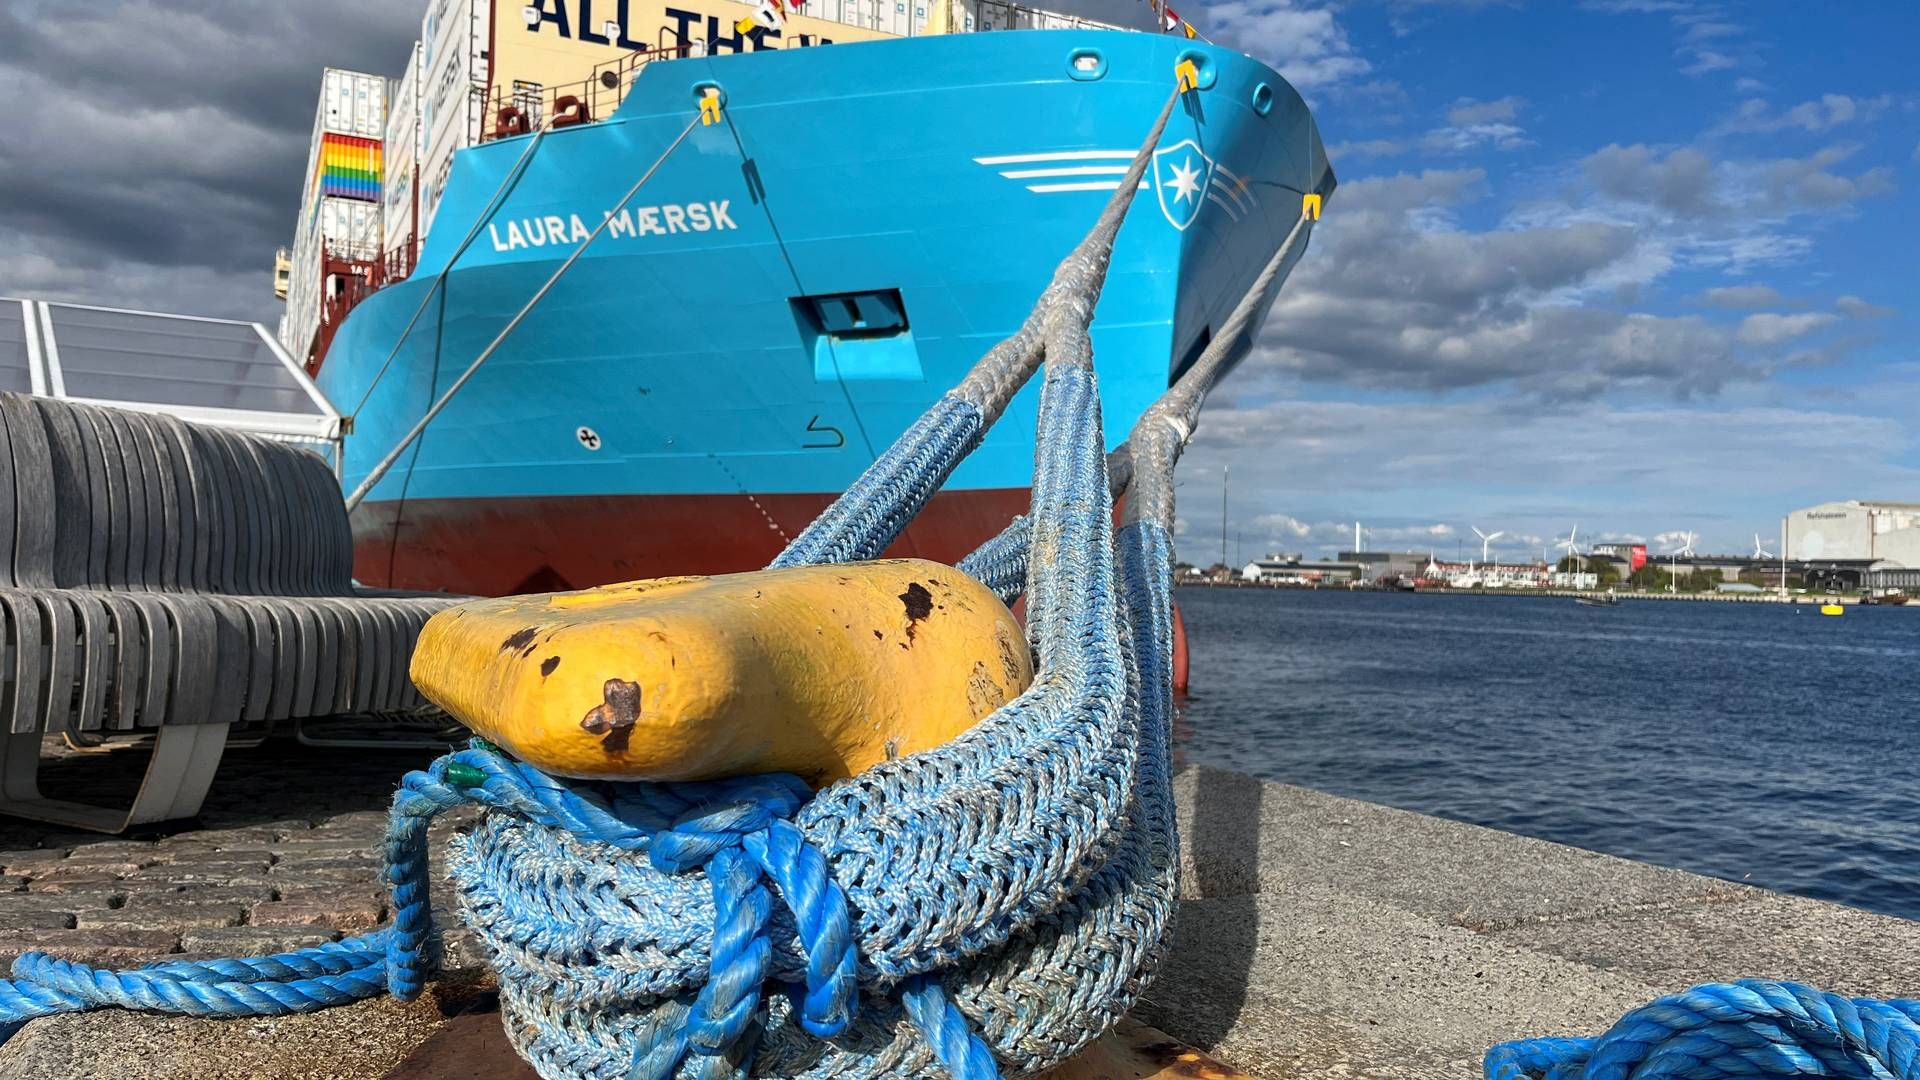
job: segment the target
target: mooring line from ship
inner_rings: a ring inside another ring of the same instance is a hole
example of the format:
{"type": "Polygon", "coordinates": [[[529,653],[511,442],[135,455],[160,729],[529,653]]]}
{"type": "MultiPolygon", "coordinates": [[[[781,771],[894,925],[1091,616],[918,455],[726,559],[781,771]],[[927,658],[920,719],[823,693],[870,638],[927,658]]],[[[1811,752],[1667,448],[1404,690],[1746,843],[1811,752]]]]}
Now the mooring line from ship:
{"type": "Polygon", "coordinates": [[[610,227],[616,217],[704,119],[697,114],[608,212],[602,220],[549,277],[446,391],[431,405],[423,416],[374,468],[345,500],[346,509],[350,514],[384,477],[398,459],[424,432],[430,424],[580,258],[591,244],[610,227]]]}
{"type": "Polygon", "coordinates": [[[444,285],[448,274],[498,211],[524,174],[535,150],[550,129],[542,128],[530,138],[483,211],[437,275],[400,336],[368,385],[359,401],[348,415],[349,421],[356,420],[425,312],[444,285]]]}
{"type": "MultiPolygon", "coordinates": [[[[878,460],[879,454],[840,368],[837,352],[829,334],[824,341],[828,355],[832,361],[836,383],[871,463],[878,460]]],[[[775,246],[795,285],[803,295],[810,292],[802,280],[771,207],[771,198],[762,181],[760,207],[775,242],[775,246]]],[[[726,126],[743,160],[752,160],[746,148],[739,129],[730,111],[726,116],[726,126]]],[[[745,494],[745,487],[736,479],[736,483],[745,494]]]]}

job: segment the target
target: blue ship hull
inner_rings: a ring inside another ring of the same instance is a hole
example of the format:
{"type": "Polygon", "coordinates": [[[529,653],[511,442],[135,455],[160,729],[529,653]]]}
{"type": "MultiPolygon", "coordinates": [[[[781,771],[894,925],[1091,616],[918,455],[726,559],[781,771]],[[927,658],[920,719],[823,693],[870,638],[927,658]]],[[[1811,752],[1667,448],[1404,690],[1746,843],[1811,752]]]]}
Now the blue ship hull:
{"type": "MultiPolygon", "coordinates": [[[[1299,216],[1303,191],[1330,194],[1334,182],[1314,124],[1297,95],[1272,69],[1232,51],[1165,36],[1109,31],[1018,31],[907,39],[655,62],[644,69],[617,115],[601,123],[551,131],[384,372],[381,367],[430,288],[520,158],[524,136],[460,152],[417,271],[361,303],[342,326],[318,374],[323,390],[355,419],[345,458],[345,486],[355,487],[684,128],[705,85],[725,92],[725,122],[696,129],[355,513],[358,574],[367,583],[491,594],[761,566],[989,347],[1020,325],[1058,262],[1092,223],[1171,90],[1178,58],[1197,58],[1205,89],[1174,116],[1119,241],[1093,332],[1111,442],[1118,444],[1136,416],[1202,348],[1299,216]]],[[[1030,387],[898,549],[951,562],[1023,507],[1031,476],[1037,396],[1030,387]]]]}

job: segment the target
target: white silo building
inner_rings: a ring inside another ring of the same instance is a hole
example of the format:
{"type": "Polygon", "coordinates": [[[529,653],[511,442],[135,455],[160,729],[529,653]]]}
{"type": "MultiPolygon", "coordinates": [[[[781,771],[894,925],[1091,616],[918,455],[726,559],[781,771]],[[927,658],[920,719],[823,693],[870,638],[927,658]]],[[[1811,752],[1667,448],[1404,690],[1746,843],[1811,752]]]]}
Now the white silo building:
{"type": "Polygon", "coordinates": [[[1854,563],[1891,569],[1920,569],[1920,503],[1886,502],[1851,500],[1823,504],[1791,512],[1786,519],[1786,552],[1789,559],[1812,564],[1837,564],[1854,563]]]}

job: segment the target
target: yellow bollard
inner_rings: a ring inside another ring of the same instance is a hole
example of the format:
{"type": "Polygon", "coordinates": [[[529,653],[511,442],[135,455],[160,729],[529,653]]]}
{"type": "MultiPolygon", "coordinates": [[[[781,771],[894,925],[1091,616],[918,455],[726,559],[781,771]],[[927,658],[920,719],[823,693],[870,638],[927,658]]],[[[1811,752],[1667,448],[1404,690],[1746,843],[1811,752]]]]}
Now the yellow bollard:
{"type": "Polygon", "coordinates": [[[818,787],[891,759],[945,744],[1024,691],[1034,678],[1031,655],[1021,628],[995,594],[954,568],[920,560],[893,560],[637,582],[570,593],[480,600],[441,611],[425,625],[412,660],[411,675],[422,693],[476,732],[550,774],[584,778],[669,781],[791,771],[818,787]]]}
{"type": "Polygon", "coordinates": [[[700,103],[700,113],[702,126],[709,126],[720,122],[722,113],[722,98],[717,90],[709,88],[702,97],[700,103]]]}

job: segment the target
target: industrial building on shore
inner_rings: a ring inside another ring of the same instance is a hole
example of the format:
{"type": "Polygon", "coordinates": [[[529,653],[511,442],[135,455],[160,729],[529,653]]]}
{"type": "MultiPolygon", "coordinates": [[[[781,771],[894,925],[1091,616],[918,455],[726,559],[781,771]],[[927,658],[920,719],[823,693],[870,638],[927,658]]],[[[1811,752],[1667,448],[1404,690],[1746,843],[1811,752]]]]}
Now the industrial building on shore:
{"type": "Polygon", "coordinates": [[[1820,578],[1841,585],[1877,590],[1920,590],[1920,503],[1849,500],[1825,503],[1792,512],[1785,518],[1783,542],[1788,560],[1805,566],[1810,581],[1820,578]]]}

